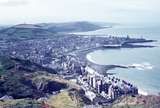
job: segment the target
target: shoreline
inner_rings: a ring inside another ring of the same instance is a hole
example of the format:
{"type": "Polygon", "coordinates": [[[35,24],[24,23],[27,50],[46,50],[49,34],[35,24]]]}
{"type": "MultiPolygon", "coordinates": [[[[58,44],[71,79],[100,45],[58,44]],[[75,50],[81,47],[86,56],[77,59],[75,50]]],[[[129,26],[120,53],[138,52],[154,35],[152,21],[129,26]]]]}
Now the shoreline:
{"type": "MultiPolygon", "coordinates": [[[[107,66],[112,66],[112,68],[108,68],[106,69],[106,73],[110,70],[112,70],[116,68],[124,68],[128,69],[133,68],[140,70],[141,68],[142,67],[146,69],[151,69],[154,67],[151,65],[150,64],[148,68],[148,66],[146,67],[142,65],[144,64],[139,64],[125,65],[120,65],[112,64],[114,65],[109,65],[105,64],[107,65],[102,64],[94,63],[96,62],[92,59],[91,55],[88,54],[90,53],[86,54],[86,57],[87,61],[88,61],[94,64],[100,65],[104,66],[102,65],[107,66]]],[[[144,90],[142,89],[144,88],[139,88],[138,86],[138,94],[140,95],[147,96],[151,95],[156,96],[158,96],[158,92],[155,93],[154,90],[149,92],[148,92],[144,90]]],[[[109,74],[111,73],[109,73],[106,75],[112,75],[115,76],[113,75],[117,73],[109,74]]]]}
{"type": "Polygon", "coordinates": [[[138,91],[139,96],[140,95],[147,96],[151,95],[147,93],[149,92],[144,91],[140,89],[138,91]]]}

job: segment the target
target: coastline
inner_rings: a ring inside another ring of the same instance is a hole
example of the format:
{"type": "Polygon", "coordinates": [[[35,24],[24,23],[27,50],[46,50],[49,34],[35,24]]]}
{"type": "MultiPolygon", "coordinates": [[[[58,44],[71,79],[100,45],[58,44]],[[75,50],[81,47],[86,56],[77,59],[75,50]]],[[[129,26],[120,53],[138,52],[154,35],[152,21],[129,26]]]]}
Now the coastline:
{"type": "Polygon", "coordinates": [[[147,92],[140,89],[138,91],[139,96],[140,95],[146,96],[151,95],[147,93],[147,92]]]}
{"type": "MultiPolygon", "coordinates": [[[[104,65],[107,66],[112,66],[112,68],[107,68],[106,71],[107,72],[110,70],[112,70],[116,68],[127,68],[125,69],[134,68],[140,70],[142,70],[149,69],[149,70],[153,68],[154,67],[150,64],[146,64],[146,66],[145,68],[145,64],[139,64],[125,65],[117,65],[113,64],[115,65],[104,65]]],[[[156,96],[158,96],[158,92],[155,93],[154,89],[152,92],[152,90],[148,91],[143,90],[143,86],[142,88],[140,87],[138,87],[138,94],[140,95],[147,96],[151,95],[156,96]]],[[[87,54],[86,57],[86,59],[90,62],[94,64],[101,65],[103,66],[103,64],[99,64],[95,63],[96,62],[92,59],[91,55],[87,54]]],[[[107,75],[112,75],[115,76],[113,75],[117,73],[112,74],[108,73],[107,75]]]]}

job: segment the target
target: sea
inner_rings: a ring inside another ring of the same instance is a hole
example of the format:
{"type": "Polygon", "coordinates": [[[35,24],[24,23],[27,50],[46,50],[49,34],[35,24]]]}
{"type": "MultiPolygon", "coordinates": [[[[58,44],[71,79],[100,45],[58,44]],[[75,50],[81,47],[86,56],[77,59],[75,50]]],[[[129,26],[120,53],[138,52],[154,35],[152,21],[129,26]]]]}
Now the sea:
{"type": "Polygon", "coordinates": [[[97,63],[95,64],[111,65],[115,64],[120,65],[135,66],[136,68],[125,69],[123,68],[117,68],[107,71],[109,73],[114,73],[115,76],[121,79],[128,81],[138,87],[139,91],[140,94],[147,95],[160,95],[160,25],[159,27],[155,26],[156,27],[140,26],[135,26],[119,25],[111,28],[107,28],[94,31],[79,33],[75,33],[77,34],[92,35],[103,36],[107,36],[111,35],[112,36],[125,37],[128,35],[133,38],[143,38],[157,40],[157,42],[151,43],[147,43],[150,45],[154,45],[157,47],[149,48],[129,48],[113,49],[97,50],[92,52],[87,55],[87,59],[92,62],[97,63]]]}

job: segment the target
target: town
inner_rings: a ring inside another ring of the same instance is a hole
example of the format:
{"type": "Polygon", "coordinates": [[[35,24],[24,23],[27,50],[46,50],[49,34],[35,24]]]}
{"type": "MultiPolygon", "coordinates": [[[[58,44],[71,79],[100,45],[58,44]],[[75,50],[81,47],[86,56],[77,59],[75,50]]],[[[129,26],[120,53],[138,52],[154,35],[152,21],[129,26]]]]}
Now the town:
{"type": "MultiPolygon", "coordinates": [[[[99,36],[86,35],[64,34],[63,33],[57,34],[48,34],[42,30],[44,32],[43,36],[33,36],[27,37],[28,33],[33,32],[34,35],[33,29],[38,29],[36,28],[23,28],[19,28],[13,27],[9,28],[0,32],[0,56],[9,58],[13,61],[14,65],[9,66],[9,73],[6,74],[8,78],[15,76],[16,79],[18,75],[19,80],[23,76],[26,80],[25,84],[30,87],[30,94],[26,95],[24,89],[19,89],[13,92],[11,91],[7,91],[1,94],[2,98],[0,99],[12,97],[12,92],[14,94],[13,98],[24,98],[32,97],[32,99],[40,100],[47,99],[56,94],[61,91],[62,85],[68,85],[72,87],[74,84],[74,90],[77,86],[83,93],[81,94],[90,100],[90,104],[101,105],[107,105],[112,103],[120,97],[123,96],[134,96],[138,95],[138,88],[134,85],[125,80],[121,79],[109,74],[107,70],[118,67],[125,68],[129,68],[124,66],[110,65],[101,65],[95,64],[91,62],[86,58],[87,54],[98,49],[109,49],[132,48],[151,47],[155,47],[150,45],[137,45],[132,43],[143,43],[152,42],[155,40],[148,40],[141,38],[130,38],[129,36],[119,37],[107,35],[99,36]],[[51,76],[58,76],[61,80],[58,81],[59,89],[55,86],[54,78],[56,78],[51,76]],[[7,33],[15,30],[12,35],[15,35],[15,37],[8,38],[7,33]],[[42,79],[38,79],[38,82],[35,82],[34,79],[35,74],[38,75],[36,78],[42,76],[42,79]],[[21,94],[15,93],[19,90],[25,93],[21,94]],[[50,82],[42,81],[43,77],[48,79],[46,80],[50,82]],[[44,74],[38,71],[43,71],[48,72],[44,74]],[[34,93],[35,88],[39,92],[34,93]],[[31,87],[31,85],[36,86],[36,87],[31,87]],[[64,81],[62,84],[61,79],[64,81]],[[22,31],[26,29],[26,32],[22,31]],[[33,83],[27,83],[31,81],[33,83]],[[73,84],[68,84],[72,82],[73,84]],[[9,95],[5,94],[9,93],[9,95]],[[20,33],[21,35],[17,34],[20,33]]],[[[13,79],[15,86],[19,82],[23,84],[25,81],[19,81],[13,79]]],[[[64,86],[64,90],[68,86],[64,86]]],[[[3,84],[6,86],[7,82],[3,84]]]]}

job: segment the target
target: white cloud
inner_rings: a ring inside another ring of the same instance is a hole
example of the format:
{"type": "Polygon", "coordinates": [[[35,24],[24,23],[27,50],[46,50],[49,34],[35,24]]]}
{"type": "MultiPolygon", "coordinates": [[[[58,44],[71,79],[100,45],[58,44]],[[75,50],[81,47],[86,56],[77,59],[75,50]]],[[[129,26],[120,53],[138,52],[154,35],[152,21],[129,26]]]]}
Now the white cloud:
{"type": "Polygon", "coordinates": [[[45,22],[64,21],[81,20],[85,20],[113,22],[118,22],[122,23],[129,22],[158,22],[160,17],[160,9],[158,5],[160,2],[159,0],[153,0],[149,2],[147,1],[149,0],[0,0],[0,22],[3,23],[14,23],[31,22],[29,23],[38,22],[45,22]]]}
{"type": "Polygon", "coordinates": [[[25,0],[1,0],[0,2],[0,6],[8,6],[6,7],[18,6],[27,5],[29,3],[25,0]]]}

